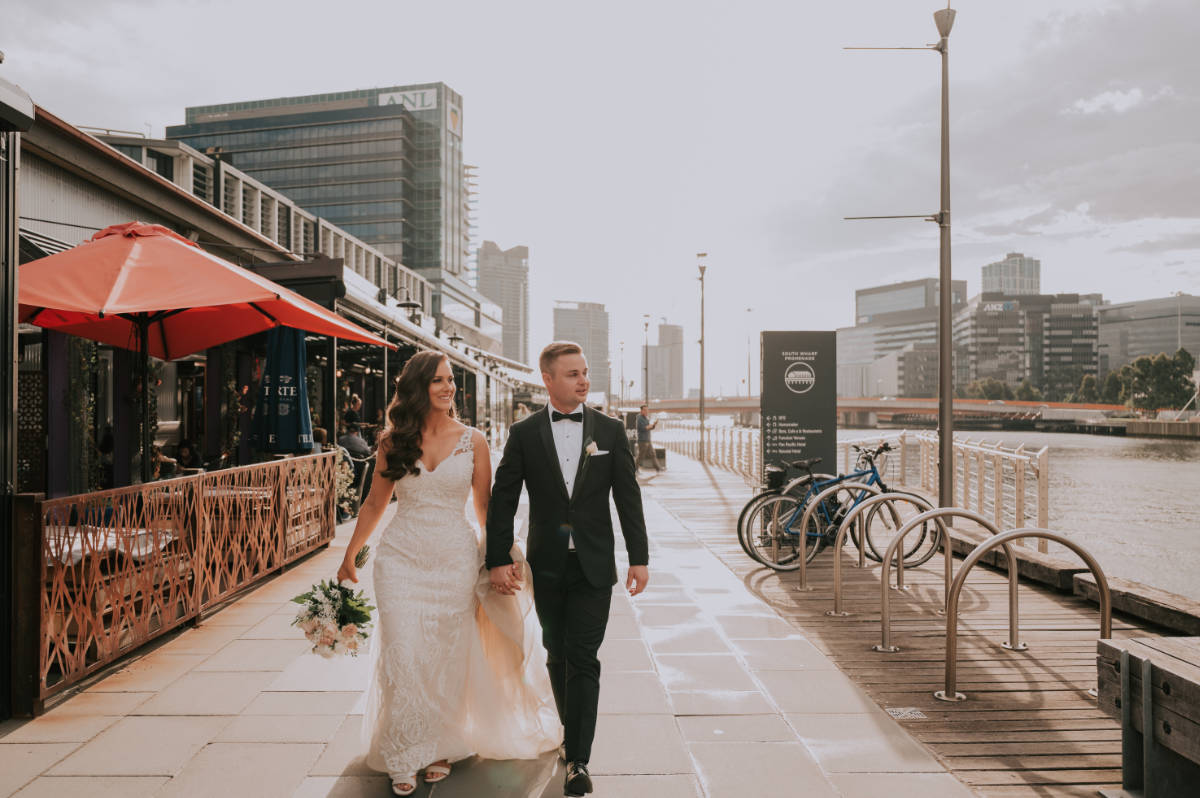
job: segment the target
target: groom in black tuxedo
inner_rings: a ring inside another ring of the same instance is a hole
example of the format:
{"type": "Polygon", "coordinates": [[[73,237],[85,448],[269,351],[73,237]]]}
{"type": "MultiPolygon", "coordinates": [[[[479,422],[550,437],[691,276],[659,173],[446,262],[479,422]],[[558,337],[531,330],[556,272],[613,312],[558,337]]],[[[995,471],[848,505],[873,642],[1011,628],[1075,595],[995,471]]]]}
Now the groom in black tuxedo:
{"type": "Polygon", "coordinates": [[[520,589],[520,570],[512,566],[513,522],[523,484],[529,490],[530,510],[527,557],[533,576],[535,606],[542,628],[552,689],[564,728],[565,795],[581,796],[593,790],[587,768],[597,719],[600,667],[597,655],[608,621],[613,584],[618,583],[609,495],[615,502],[630,564],[626,585],[632,596],[642,592],[648,581],[648,545],[636,468],[623,423],[584,406],[590,386],[585,356],[578,344],[564,342],[547,345],[538,361],[550,398],[550,405],[513,425],[495,476],[487,518],[487,564],[494,590],[508,595],[520,589]]]}

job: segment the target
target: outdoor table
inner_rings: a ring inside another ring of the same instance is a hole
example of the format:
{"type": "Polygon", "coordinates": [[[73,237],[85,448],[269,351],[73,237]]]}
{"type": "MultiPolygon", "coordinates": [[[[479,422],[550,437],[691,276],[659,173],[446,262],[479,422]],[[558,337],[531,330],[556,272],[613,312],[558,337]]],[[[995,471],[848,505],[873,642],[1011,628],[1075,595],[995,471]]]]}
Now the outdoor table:
{"type": "MultiPolygon", "coordinates": [[[[86,605],[90,612],[104,618],[111,613],[114,600],[130,597],[135,591],[136,585],[133,573],[160,554],[162,562],[154,564],[151,580],[156,589],[162,585],[168,572],[186,577],[191,565],[186,552],[167,552],[182,539],[175,532],[165,529],[130,528],[121,530],[90,525],[47,526],[47,541],[70,541],[70,548],[56,551],[52,543],[44,558],[50,570],[47,574],[47,585],[55,582],[57,570],[63,571],[61,584],[70,595],[87,591],[88,577],[94,574],[97,580],[92,586],[86,605]],[[128,556],[136,565],[128,570],[104,562],[118,555],[128,556]],[[98,573],[91,572],[84,560],[101,558],[98,573]]],[[[53,633],[75,634],[76,625],[70,609],[55,609],[50,619],[50,628],[53,633]]]]}
{"type": "Polygon", "coordinates": [[[47,527],[47,536],[74,541],[68,551],[45,555],[48,566],[58,563],[69,566],[78,565],[85,557],[84,537],[90,542],[87,553],[93,555],[115,553],[125,554],[140,562],[154,555],[155,551],[160,551],[179,538],[174,533],[165,529],[154,530],[135,528],[120,531],[91,525],[75,526],[47,527]],[[130,542],[122,546],[122,539],[130,542]]]}

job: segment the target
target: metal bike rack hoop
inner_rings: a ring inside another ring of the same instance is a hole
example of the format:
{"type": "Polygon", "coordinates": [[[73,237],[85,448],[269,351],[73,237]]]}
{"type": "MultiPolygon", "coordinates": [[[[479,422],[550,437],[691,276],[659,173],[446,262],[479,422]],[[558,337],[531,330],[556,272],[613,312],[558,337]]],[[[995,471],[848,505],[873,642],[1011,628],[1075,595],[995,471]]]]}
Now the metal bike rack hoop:
{"type": "MultiPolygon", "coordinates": [[[[873,496],[859,503],[848,513],[839,526],[833,549],[834,557],[834,610],[826,611],[825,615],[844,617],[850,615],[842,609],[842,568],[840,554],[847,534],[853,522],[868,509],[879,504],[887,506],[895,523],[900,527],[900,520],[893,503],[898,500],[907,501],[924,510],[932,509],[932,505],[922,498],[913,494],[894,492],[889,492],[873,496]]],[[[863,523],[863,528],[860,534],[859,551],[859,568],[865,567],[864,546],[867,530],[863,523]]]]}
{"type": "MultiPolygon", "coordinates": [[[[970,520],[982,526],[994,536],[1000,535],[1001,531],[996,525],[980,514],[964,508],[951,507],[929,510],[913,518],[899,530],[883,556],[883,577],[881,581],[881,643],[872,647],[873,650],[888,653],[899,651],[899,647],[892,645],[890,638],[890,578],[887,565],[897,558],[897,585],[903,587],[903,555],[900,546],[905,537],[919,525],[929,520],[935,520],[941,529],[945,563],[944,568],[945,599],[947,615],[953,569],[953,552],[948,530],[942,519],[949,517],[970,520]]],[[[1018,573],[1016,556],[1011,547],[1004,543],[1003,548],[1007,558],[1009,583],[1009,640],[1001,644],[1006,649],[1020,651],[1028,649],[1027,645],[1019,641],[1018,573]]]]}
{"type": "Polygon", "coordinates": [[[1025,538],[1039,538],[1059,543],[1070,549],[1082,559],[1094,577],[1099,594],[1100,624],[1100,639],[1111,638],[1111,593],[1105,576],[1097,561],[1083,547],[1060,534],[1046,529],[1027,527],[1009,531],[981,544],[964,561],[953,583],[947,599],[947,612],[945,678],[944,690],[934,692],[934,698],[945,701],[963,701],[967,696],[956,691],[957,679],[957,625],[958,599],[969,572],[988,552],[999,546],[1007,547],[1010,542],[1025,538]]]}
{"type": "Polygon", "coordinates": [[[863,490],[878,495],[883,492],[877,487],[860,482],[845,481],[825,488],[808,501],[801,519],[800,528],[801,544],[799,558],[799,584],[795,590],[806,591],[813,589],[807,585],[806,560],[807,525],[818,507],[826,497],[834,495],[843,490],[863,490]]]}

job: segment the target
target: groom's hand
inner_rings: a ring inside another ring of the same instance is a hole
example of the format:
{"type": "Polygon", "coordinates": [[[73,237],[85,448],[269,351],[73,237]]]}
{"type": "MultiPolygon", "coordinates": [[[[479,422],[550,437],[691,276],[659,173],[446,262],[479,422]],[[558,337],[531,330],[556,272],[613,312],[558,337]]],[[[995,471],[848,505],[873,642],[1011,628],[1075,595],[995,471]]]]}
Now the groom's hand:
{"type": "Polygon", "coordinates": [[[648,567],[643,565],[630,567],[627,575],[626,586],[631,597],[637,595],[645,589],[649,580],[649,576],[648,567]]]}
{"type": "Polygon", "coordinates": [[[495,567],[488,570],[492,588],[497,592],[506,595],[513,595],[521,589],[521,577],[518,569],[515,564],[495,567]]]}

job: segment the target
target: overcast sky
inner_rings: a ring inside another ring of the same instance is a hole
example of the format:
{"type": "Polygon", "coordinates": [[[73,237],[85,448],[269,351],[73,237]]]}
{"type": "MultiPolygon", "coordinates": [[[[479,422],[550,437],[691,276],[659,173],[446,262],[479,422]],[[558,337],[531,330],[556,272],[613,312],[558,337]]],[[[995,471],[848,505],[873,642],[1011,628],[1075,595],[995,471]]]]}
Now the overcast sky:
{"type": "MultiPolygon", "coordinates": [[[[408,2],[11,0],[5,11],[2,75],[22,85],[41,106],[73,123],[162,133],[194,105],[442,80],[464,96],[464,147],[468,162],[480,166],[479,238],[531,247],[532,346],[535,350],[552,336],[551,310],[556,299],[602,301],[611,311],[614,376],[619,341],[625,341],[627,380],[639,371],[643,313],[685,325],[687,384],[698,384],[696,252],[708,252],[707,315],[710,393],[743,390],[748,335],[763,329],[829,329],[853,323],[853,289],[937,274],[937,229],[923,221],[846,222],[843,215],[925,214],[937,210],[939,64],[935,52],[843,52],[846,45],[921,46],[935,41],[934,0],[843,0],[839,2],[613,0],[602,5],[555,2],[408,2]]],[[[1041,259],[1043,291],[1099,291],[1114,302],[1200,289],[1200,2],[1186,0],[962,0],[950,40],[954,276],[978,292],[981,266],[1015,250],[1041,259]]]]}

